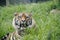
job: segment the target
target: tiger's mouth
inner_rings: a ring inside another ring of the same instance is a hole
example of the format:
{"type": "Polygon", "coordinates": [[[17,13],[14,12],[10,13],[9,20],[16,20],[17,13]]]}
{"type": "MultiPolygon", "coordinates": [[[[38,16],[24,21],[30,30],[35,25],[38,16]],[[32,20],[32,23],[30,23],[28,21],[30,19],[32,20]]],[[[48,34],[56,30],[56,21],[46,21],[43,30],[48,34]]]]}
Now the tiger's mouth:
{"type": "Polygon", "coordinates": [[[27,26],[25,22],[24,24],[20,24],[20,27],[26,27],[27,26]]]}
{"type": "Polygon", "coordinates": [[[20,25],[20,29],[24,29],[27,28],[27,23],[25,22],[21,22],[20,25]]]}

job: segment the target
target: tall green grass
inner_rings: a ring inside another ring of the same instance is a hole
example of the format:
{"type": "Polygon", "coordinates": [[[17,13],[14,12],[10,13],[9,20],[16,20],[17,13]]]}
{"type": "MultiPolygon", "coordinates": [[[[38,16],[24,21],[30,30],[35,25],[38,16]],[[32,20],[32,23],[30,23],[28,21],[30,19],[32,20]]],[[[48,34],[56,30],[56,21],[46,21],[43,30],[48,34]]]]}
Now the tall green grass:
{"type": "Polygon", "coordinates": [[[57,13],[53,14],[50,13],[51,7],[53,4],[53,2],[45,2],[43,3],[35,3],[23,5],[13,6],[5,7],[1,7],[0,14],[0,38],[5,35],[5,34],[9,32],[13,32],[14,30],[13,26],[12,25],[12,20],[14,16],[14,13],[17,12],[25,12],[29,13],[32,12],[32,15],[36,22],[37,29],[32,29],[34,28],[30,29],[27,29],[26,32],[26,36],[25,34],[22,38],[22,40],[60,40],[60,21],[59,17],[60,19],[60,14],[57,13]]]}

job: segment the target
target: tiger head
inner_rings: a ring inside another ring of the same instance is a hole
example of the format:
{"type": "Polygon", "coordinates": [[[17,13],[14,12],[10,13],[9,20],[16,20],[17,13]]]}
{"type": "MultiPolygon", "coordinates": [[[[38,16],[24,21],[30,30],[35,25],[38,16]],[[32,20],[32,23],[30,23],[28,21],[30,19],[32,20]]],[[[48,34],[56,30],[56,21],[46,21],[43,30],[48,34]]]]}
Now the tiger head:
{"type": "Polygon", "coordinates": [[[14,27],[21,29],[23,29],[29,26],[30,24],[31,26],[32,20],[32,15],[27,13],[15,13],[15,24],[16,26],[14,27]]]}

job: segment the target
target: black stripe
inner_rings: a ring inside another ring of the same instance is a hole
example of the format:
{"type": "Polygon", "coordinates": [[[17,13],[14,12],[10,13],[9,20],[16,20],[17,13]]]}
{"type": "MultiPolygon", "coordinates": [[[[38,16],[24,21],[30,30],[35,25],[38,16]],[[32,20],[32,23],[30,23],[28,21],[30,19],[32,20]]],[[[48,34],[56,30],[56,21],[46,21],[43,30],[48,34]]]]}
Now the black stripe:
{"type": "Polygon", "coordinates": [[[2,40],[6,40],[9,35],[9,33],[8,33],[2,38],[0,39],[2,40]]]}

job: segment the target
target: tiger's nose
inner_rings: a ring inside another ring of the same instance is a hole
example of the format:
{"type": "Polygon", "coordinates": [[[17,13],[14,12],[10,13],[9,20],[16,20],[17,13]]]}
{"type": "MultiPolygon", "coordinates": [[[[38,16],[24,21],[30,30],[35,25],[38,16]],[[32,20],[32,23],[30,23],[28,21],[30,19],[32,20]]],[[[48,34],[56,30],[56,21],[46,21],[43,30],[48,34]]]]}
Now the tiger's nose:
{"type": "Polygon", "coordinates": [[[25,20],[21,20],[24,22],[25,22],[25,20]]]}

